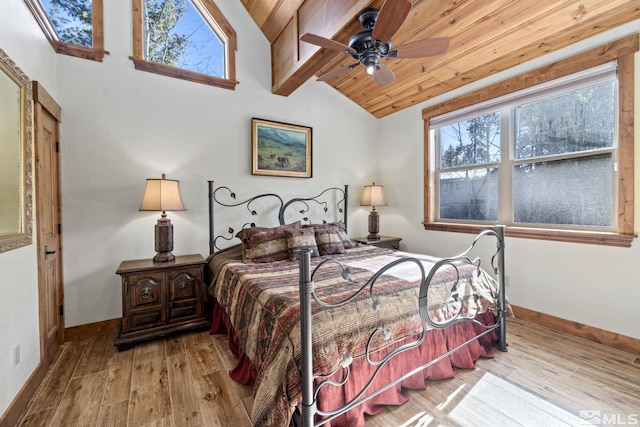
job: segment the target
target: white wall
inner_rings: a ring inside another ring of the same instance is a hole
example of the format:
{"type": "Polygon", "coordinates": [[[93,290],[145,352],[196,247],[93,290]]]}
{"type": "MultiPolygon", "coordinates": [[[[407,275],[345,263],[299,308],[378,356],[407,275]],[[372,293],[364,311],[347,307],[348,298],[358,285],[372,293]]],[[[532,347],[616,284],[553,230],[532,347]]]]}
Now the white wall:
{"type": "MultiPolygon", "coordinates": [[[[512,303],[534,310],[640,339],[640,311],[636,308],[640,297],[640,241],[634,240],[631,249],[524,239],[508,238],[505,261],[509,282],[508,295],[512,303]]],[[[380,178],[388,194],[390,206],[379,209],[384,234],[403,236],[403,248],[446,256],[458,253],[471,242],[472,236],[465,234],[425,231],[421,223],[423,219],[424,158],[422,109],[466,93],[611,41],[640,31],[640,21],[635,21],[619,28],[473,84],[421,104],[386,117],[380,120],[381,143],[378,155],[381,167],[380,178]]],[[[640,232],[640,173],[635,173],[635,220],[636,234],[640,232]]],[[[635,164],[640,166],[640,126],[635,125],[635,164]]],[[[635,118],[640,117],[640,83],[635,83],[635,118]]],[[[640,82],[640,55],[636,54],[635,81],[640,82]]]]}
{"type": "MultiPolygon", "coordinates": [[[[0,270],[2,274],[0,284],[0,294],[2,298],[2,307],[0,311],[0,414],[2,414],[36,367],[40,361],[36,244],[36,229],[34,226],[34,244],[4,253],[0,254],[0,270]],[[12,352],[15,346],[20,346],[20,361],[14,368],[12,352]]],[[[0,46],[17,65],[31,80],[40,80],[50,93],[56,95],[56,56],[23,2],[13,1],[0,1],[0,46]]]]}

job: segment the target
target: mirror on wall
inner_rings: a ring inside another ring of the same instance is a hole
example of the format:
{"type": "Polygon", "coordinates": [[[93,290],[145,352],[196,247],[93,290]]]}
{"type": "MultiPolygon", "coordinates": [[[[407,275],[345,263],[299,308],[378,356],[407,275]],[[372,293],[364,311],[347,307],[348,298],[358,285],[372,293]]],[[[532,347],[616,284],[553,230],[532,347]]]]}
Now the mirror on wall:
{"type": "Polygon", "coordinates": [[[29,79],[1,48],[0,51],[0,253],[32,244],[32,149],[33,127],[32,90],[29,79]]]}

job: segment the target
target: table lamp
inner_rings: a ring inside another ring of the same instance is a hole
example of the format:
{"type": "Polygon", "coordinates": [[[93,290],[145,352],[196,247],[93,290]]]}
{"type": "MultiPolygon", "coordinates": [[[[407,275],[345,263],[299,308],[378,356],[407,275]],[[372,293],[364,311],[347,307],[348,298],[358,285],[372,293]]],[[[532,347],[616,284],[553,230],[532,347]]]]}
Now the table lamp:
{"type": "Polygon", "coordinates": [[[153,262],[159,263],[175,261],[175,257],[172,253],[173,247],[173,226],[167,216],[165,211],[183,211],[185,209],[181,200],[179,189],[179,181],[166,179],[166,175],[162,174],[162,179],[146,179],[146,186],[141,205],[139,211],[161,211],[162,213],[155,226],[155,249],[157,253],[153,259],[153,262]]]}
{"type": "Polygon", "coordinates": [[[368,218],[368,227],[369,235],[367,236],[368,240],[380,240],[379,231],[379,216],[375,206],[387,206],[387,202],[382,185],[376,185],[374,181],[372,185],[365,185],[360,205],[363,206],[373,206],[368,218]]]}

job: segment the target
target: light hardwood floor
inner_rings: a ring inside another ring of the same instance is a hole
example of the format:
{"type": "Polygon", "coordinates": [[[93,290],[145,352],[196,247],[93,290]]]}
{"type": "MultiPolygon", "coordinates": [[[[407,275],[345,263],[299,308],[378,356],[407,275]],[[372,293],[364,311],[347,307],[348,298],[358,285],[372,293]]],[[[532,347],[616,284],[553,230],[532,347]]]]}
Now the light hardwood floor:
{"type": "MultiPolygon", "coordinates": [[[[201,332],[180,335],[139,345],[128,351],[118,352],[112,346],[114,334],[102,334],[80,342],[67,342],[21,421],[19,426],[227,426],[240,427],[250,425],[249,416],[252,400],[250,387],[239,385],[228,377],[227,372],[233,365],[233,357],[229,352],[225,337],[201,332]]],[[[432,425],[457,426],[462,424],[453,415],[456,408],[487,373],[520,390],[575,415],[582,411],[598,411],[604,424],[640,424],[640,358],[632,355],[517,320],[509,320],[508,325],[509,352],[496,352],[496,358],[480,360],[475,370],[460,370],[454,379],[429,382],[426,391],[410,391],[411,401],[401,406],[388,408],[382,413],[367,419],[367,426],[423,426],[432,425]]],[[[483,415],[487,426],[496,427],[490,413],[483,415]]]]}

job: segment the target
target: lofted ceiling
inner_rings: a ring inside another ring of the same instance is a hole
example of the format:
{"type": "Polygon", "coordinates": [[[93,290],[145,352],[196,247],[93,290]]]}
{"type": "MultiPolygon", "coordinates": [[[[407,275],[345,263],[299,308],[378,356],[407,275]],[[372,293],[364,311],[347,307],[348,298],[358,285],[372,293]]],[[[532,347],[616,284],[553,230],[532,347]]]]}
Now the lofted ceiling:
{"type": "MultiPolygon", "coordinates": [[[[361,65],[326,82],[376,117],[381,117],[425,101],[459,87],[623,24],[640,18],[640,0],[414,0],[409,15],[392,38],[394,47],[424,38],[450,37],[450,46],[444,54],[427,58],[413,59],[384,58],[380,59],[395,73],[395,82],[379,87],[361,65]]],[[[384,0],[240,0],[271,44],[273,93],[287,96],[308,80],[354,63],[352,56],[299,41],[303,33],[313,33],[347,45],[352,35],[363,29],[357,19],[359,13],[366,8],[380,9],[384,0]]]]}

